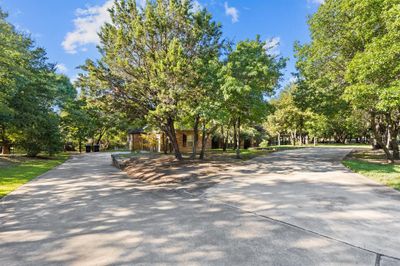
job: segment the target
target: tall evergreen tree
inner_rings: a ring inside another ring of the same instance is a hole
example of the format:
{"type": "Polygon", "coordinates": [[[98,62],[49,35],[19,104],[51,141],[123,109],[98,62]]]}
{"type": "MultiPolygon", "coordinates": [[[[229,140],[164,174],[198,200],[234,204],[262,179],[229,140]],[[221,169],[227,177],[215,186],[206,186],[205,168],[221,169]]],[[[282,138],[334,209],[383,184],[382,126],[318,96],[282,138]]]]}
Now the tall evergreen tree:
{"type": "Polygon", "coordinates": [[[110,11],[112,23],[106,24],[101,30],[100,35],[101,43],[99,47],[102,57],[98,62],[88,61],[84,68],[88,74],[81,77],[81,82],[85,86],[97,90],[99,94],[110,94],[118,105],[153,124],[159,128],[167,135],[171,142],[177,159],[182,159],[175,133],[175,122],[179,114],[181,104],[191,94],[195,76],[197,63],[208,53],[208,45],[218,39],[220,35],[219,28],[211,19],[210,14],[204,11],[194,12],[192,1],[180,0],[168,0],[147,1],[144,9],[138,7],[135,0],[127,0],[125,1],[115,1],[115,7],[110,11]]]}

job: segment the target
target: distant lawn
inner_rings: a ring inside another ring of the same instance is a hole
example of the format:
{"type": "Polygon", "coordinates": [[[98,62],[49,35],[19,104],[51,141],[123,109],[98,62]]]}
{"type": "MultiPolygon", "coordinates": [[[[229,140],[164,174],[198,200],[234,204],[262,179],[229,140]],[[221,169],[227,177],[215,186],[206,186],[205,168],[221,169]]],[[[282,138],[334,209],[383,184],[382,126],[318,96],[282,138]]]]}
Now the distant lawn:
{"type": "MultiPolygon", "coordinates": [[[[263,149],[252,149],[254,148],[246,149],[241,149],[240,152],[242,160],[248,160],[260,156],[269,154],[273,152],[278,151],[292,150],[297,149],[318,147],[323,148],[340,148],[344,147],[349,148],[358,148],[356,149],[365,148],[370,148],[370,145],[366,144],[319,144],[315,147],[312,143],[307,145],[282,145],[278,146],[278,145],[269,146],[263,149]]],[[[222,149],[212,149],[209,153],[212,155],[223,155],[227,157],[234,158],[236,155],[236,151],[229,147],[224,153],[222,149]]]]}
{"type": "Polygon", "coordinates": [[[322,144],[317,144],[317,147],[332,147],[332,148],[336,147],[341,148],[339,147],[354,148],[371,148],[371,144],[360,144],[355,143],[347,144],[340,144],[332,143],[326,144],[320,143],[322,144]]]}
{"type": "Polygon", "coordinates": [[[13,164],[5,166],[0,166],[0,198],[6,195],[32,179],[44,173],[62,163],[69,158],[69,155],[63,153],[51,158],[27,159],[20,163],[13,164]]]}
{"type": "Polygon", "coordinates": [[[400,165],[396,164],[392,165],[390,164],[386,164],[376,163],[354,159],[350,159],[345,161],[344,159],[343,164],[354,172],[359,173],[374,180],[393,188],[400,191],[400,165]]]}
{"type": "Polygon", "coordinates": [[[311,143],[310,144],[304,145],[295,145],[297,146],[289,145],[285,145],[277,146],[279,145],[270,146],[267,148],[286,149],[305,148],[319,147],[326,148],[343,148],[341,147],[350,148],[369,148],[372,146],[369,144],[361,144],[353,143],[349,144],[333,143],[320,143],[315,146],[311,143]]]}

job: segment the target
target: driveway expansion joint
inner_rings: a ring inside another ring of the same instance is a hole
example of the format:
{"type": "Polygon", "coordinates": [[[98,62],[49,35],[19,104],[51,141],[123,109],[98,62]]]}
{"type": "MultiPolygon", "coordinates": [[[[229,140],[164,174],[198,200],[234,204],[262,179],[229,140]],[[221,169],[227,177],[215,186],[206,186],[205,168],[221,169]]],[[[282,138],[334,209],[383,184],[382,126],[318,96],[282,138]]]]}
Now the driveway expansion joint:
{"type": "Polygon", "coordinates": [[[377,254],[376,257],[376,259],[375,266],[380,266],[381,258],[382,255],[381,254],[377,254]]]}
{"type": "Polygon", "coordinates": [[[229,208],[238,210],[241,212],[251,214],[274,223],[278,223],[284,226],[290,227],[295,229],[315,235],[329,240],[344,244],[345,245],[377,255],[376,256],[375,266],[380,266],[380,262],[383,256],[400,262],[400,258],[395,257],[383,254],[379,252],[375,251],[355,245],[350,243],[330,236],[322,234],[312,230],[290,223],[277,219],[264,215],[260,214],[256,212],[243,209],[239,207],[222,201],[216,200],[211,200],[206,198],[205,193],[203,193],[199,196],[185,190],[175,191],[179,194],[183,196],[183,194],[189,195],[191,198],[195,198],[209,202],[214,202],[229,207],[229,208]]]}

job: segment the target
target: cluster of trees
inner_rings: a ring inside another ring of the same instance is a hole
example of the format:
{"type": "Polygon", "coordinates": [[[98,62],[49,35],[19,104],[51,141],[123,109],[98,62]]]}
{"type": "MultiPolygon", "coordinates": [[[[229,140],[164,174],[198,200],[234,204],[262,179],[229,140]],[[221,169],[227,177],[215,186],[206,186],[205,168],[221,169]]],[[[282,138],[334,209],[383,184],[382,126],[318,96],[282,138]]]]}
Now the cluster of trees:
{"type": "Polygon", "coordinates": [[[396,0],[367,0],[363,1],[347,0],[327,0],[309,20],[311,35],[311,43],[303,45],[295,44],[298,73],[298,80],[291,88],[286,90],[276,104],[277,111],[270,119],[270,125],[274,121],[283,120],[275,131],[295,132],[304,131],[312,136],[323,137],[333,137],[339,142],[349,138],[363,138],[371,137],[376,148],[382,148],[389,160],[399,159],[399,150],[397,142],[399,133],[400,113],[400,70],[398,60],[400,56],[400,20],[398,15],[400,10],[400,2],[396,0]],[[287,100],[288,105],[284,104],[287,100]]]}
{"type": "Polygon", "coordinates": [[[252,125],[265,119],[268,106],[267,97],[273,95],[285,65],[285,59],[270,54],[259,36],[252,40],[241,41],[235,46],[223,39],[221,25],[213,21],[211,15],[206,9],[194,10],[192,1],[180,0],[164,0],[148,1],[144,8],[138,7],[135,0],[115,1],[115,5],[110,11],[112,22],[103,26],[99,34],[101,42],[99,46],[101,57],[98,61],[88,60],[83,68],[86,72],[81,75],[78,82],[80,87],[90,95],[105,105],[112,107],[117,112],[124,113],[137,124],[144,123],[164,132],[171,142],[177,159],[182,159],[174,129],[178,125],[190,126],[195,132],[192,158],[197,156],[197,142],[202,142],[199,158],[204,158],[204,148],[208,137],[219,129],[224,137],[233,130],[238,158],[240,154],[240,137],[243,126],[252,125]]]}
{"type": "Polygon", "coordinates": [[[66,76],[57,74],[55,64],[49,63],[44,49],[36,46],[29,36],[16,30],[6,19],[8,15],[0,9],[0,145],[2,154],[10,154],[10,147],[15,147],[31,156],[36,156],[41,152],[45,152],[51,155],[62,150],[65,143],[79,143],[80,148],[89,138],[94,139],[96,144],[109,133],[109,139],[118,138],[118,129],[125,126],[127,122],[122,115],[115,114],[111,115],[104,108],[98,107],[99,103],[92,98],[87,97],[83,94],[78,97],[77,91],[66,76]]]}
{"type": "Polygon", "coordinates": [[[54,65],[47,62],[46,53],[42,48],[35,47],[33,42],[29,37],[17,32],[13,26],[6,21],[7,14],[0,10],[0,141],[2,148],[2,153],[9,153],[11,145],[17,144],[25,150],[29,156],[36,156],[41,150],[52,154],[62,148],[59,127],[59,117],[55,111],[56,107],[62,107],[67,100],[74,97],[75,91],[67,77],[56,74],[54,65]]]}
{"type": "Polygon", "coordinates": [[[195,132],[192,157],[204,157],[205,144],[210,136],[217,135],[223,140],[225,150],[230,142],[240,158],[241,141],[245,135],[261,138],[262,131],[258,125],[263,124],[266,131],[272,137],[286,135],[294,145],[333,139],[339,143],[347,140],[372,141],[375,148],[383,148],[389,160],[399,159],[398,137],[400,128],[400,70],[398,62],[400,55],[400,0],[327,0],[309,20],[311,42],[303,45],[295,43],[297,63],[296,81],[286,87],[277,98],[268,101],[276,92],[286,60],[269,52],[268,46],[258,37],[233,44],[222,37],[222,26],[214,21],[206,9],[197,10],[190,0],[149,0],[144,7],[138,7],[135,0],[117,0],[110,11],[111,21],[100,28],[99,60],[87,60],[75,85],[81,89],[79,96],[67,77],[57,74],[54,65],[47,62],[45,51],[35,46],[30,37],[16,31],[6,20],[6,14],[0,11],[0,143],[3,153],[8,153],[10,145],[18,145],[33,156],[42,151],[53,153],[62,147],[61,142],[71,142],[80,149],[90,138],[94,144],[102,143],[106,146],[111,142],[123,139],[129,126],[150,126],[165,133],[172,144],[177,159],[182,159],[175,133],[176,127],[191,127],[195,132]],[[201,150],[197,151],[199,141],[201,150]]]}
{"type": "Polygon", "coordinates": [[[316,111],[314,106],[306,105],[300,93],[299,84],[293,82],[283,90],[276,99],[271,100],[272,111],[264,125],[270,139],[271,144],[274,140],[276,144],[280,145],[282,141],[289,139],[290,144],[295,145],[299,145],[322,142],[329,142],[344,143],[354,141],[361,143],[367,143],[370,138],[370,132],[368,122],[368,118],[365,112],[348,108],[339,112],[335,113],[328,109],[324,112],[316,111]]]}

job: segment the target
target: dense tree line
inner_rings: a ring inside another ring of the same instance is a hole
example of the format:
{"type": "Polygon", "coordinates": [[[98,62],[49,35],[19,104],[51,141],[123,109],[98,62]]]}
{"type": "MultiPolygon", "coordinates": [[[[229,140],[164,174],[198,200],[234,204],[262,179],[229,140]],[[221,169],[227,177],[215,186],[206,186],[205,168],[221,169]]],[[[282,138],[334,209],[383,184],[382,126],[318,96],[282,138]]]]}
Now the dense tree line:
{"type": "Polygon", "coordinates": [[[9,154],[11,146],[17,148],[29,156],[37,156],[41,151],[51,155],[62,150],[64,145],[68,142],[72,144],[76,142],[80,147],[90,139],[97,143],[113,130],[108,139],[112,139],[119,135],[117,129],[127,127],[123,115],[110,115],[109,111],[99,106],[100,102],[82,94],[78,97],[77,91],[70,81],[68,77],[56,73],[56,64],[49,63],[44,49],[36,46],[33,40],[27,35],[18,31],[7,20],[7,14],[0,10],[0,145],[2,154],[9,154]]]}
{"type": "Polygon", "coordinates": [[[400,70],[398,60],[400,58],[399,31],[400,20],[398,15],[400,10],[400,2],[396,0],[367,0],[363,1],[347,0],[327,0],[309,20],[309,24],[311,35],[311,43],[302,45],[295,44],[298,73],[298,80],[292,89],[284,92],[277,104],[277,111],[270,121],[275,127],[279,125],[286,131],[290,132],[302,130],[320,138],[333,138],[338,142],[342,142],[348,139],[370,139],[375,148],[382,148],[389,160],[399,159],[398,141],[400,117],[400,93],[399,78],[400,70]],[[306,124],[317,125],[317,133],[312,129],[307,128],[306,124]],[[286,101],[291,97],[292,103],[288,105],[278,103],[286,101]],[[314,122],[315,114],[319,116],[314,122]],[[275,124],[279,119],[281,123],[275,124]]]}
{"type": "Polygon", "coordinates": [[[14,27],[6,21],[7,14],[0,10],[0,140],[2,148],[2,153],[9,154],[11,145],[17,145],[23,148],[29,156],[36,156],[41,150],[52,154],[60,150],[61,144],[61,137],[59,129],[59,117],[55,111],[56,107],[62,107],[64,102],[69,98],[74,97],[75,90],[65,76],[56,74],[54,65],[47,62],[45,50],[35,46],[32,40],[27,36],[16,31],[14,27]]]}
{"type": "Polygon", "coordinates": [[[289,138],[289,143],[293,145],[299,145],[322,142],[330,142],[343,143],[354,141],[361,143],[366,143],[370,138],[370,132],[368,124],[368,118],[364,111],[348,109],[335,113],[326,114],[326,113],[315,111],[314,106],[306,106],[299,96],[299,84],[293,83],[287,86],[279,95],[279,97],[271,100],[271,113],[268,117],[264,125],[270,138],[270,142],[274,141],[274,144],[279,144],[289,138]]]}
{"type": "Polygon", "coordinates": [[[399,0],[326,0],[309,20],[311,40],[308,44],[295,43],[296,68],[296,80],[281,91],[278,97],[274,97],[287,60],[269,52],[266,43],[258,36],[235,44],[223,38],[222,26],[214,20],[206,9],[195,9],[191,0],[149,0],[144,7],[138,7],[135,0],[117,0],[110,11],[111,21],[100,29],[99,60],[89,60],[81,67],[83,71],[75,85],[80,89],[79,95],[67,77],[56,73],[54,64],[48,63],[45,51],[35,45],[29,37],[16,31],[6,20],[6,13],[0,12],[0,140],[3,153],[8,153],[11,145],[22,147],[31,157],[43,151],[53,153],[60,149],[62,143],[69,143],[80,151],[87,142],[109,146],[112,141],[123,142],[124,134],[129,126],[148,126],[164,133],[172,144],[176,158],[181,160],[182,156],[175,133],[177,127],[193,128],[194,133],[192,157],[204,158],[206,142],[211,136],[220,136],[225,151],[230,145],[240,155],[240,147],[246,137],[256,138],[258,143],[267,138],[282,141],[285,136],[294,145],[333,140],[342,143],[353,140],[360,142],[371,141],[374,147],[383,149],[389,160],[399,159],[398,137],[400,128],[400,96],[398,59],[400,55],[399,0]]]}

